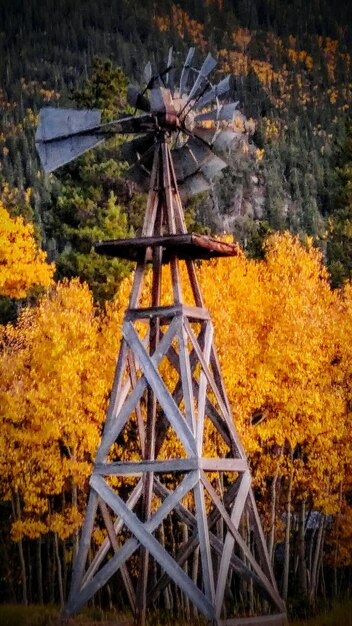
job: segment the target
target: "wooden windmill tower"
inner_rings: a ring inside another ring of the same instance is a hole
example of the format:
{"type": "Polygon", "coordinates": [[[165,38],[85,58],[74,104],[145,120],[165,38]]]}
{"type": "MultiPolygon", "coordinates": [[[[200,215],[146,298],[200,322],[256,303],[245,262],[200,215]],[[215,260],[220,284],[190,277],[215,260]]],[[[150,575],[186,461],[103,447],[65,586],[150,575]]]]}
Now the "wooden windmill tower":
{"type": "Polygon", "coordinates": [[[90,482],[90,496],[73,575],[67,613],[74,613],[119,571],[137,623],[144,624],[147,608],[160,603],[171,581],[212,624],[286,624],[285,606],[277,590],[251,486],[251,478],[246,457],[238,437],[227,397],[213,340],[213,327],[197,281],[195,260],[236,254],[236,247],[204,236],[187,233],[181,197],[209,188],[211,178],[227,164],[222,155],[239,142],[240,134],[234,130],[233,119],[241,116],[235,103],[219,104],[232,90],[229,76],[214,86],[207,77],[217,64],[209,53],[199,71],[192,66],[194,50],[190,48],[182,71],[179,88],[174,87],[171,52],[164,72],[153,77],[149,63],[143,73],[147,86],[143,93],[131,85],[128,91],[128,102],[144,113],[100,125],[100,111],[46,108],[41,111],[35,140],[44,170],[51,172],[116,133],[139,134],[122,148],[124,156],[131,163],[130,174],[140,187],[148,190],[148,200],[141,238],[103,242],[96,245],[97,252],[136,261],[136,269],[128,307],[124,318],[121,343],[107,417],[90,482]],[[224,597],[231,580],[233,585],[246,581],[259,591],[268,616],[225,619],[224,597]],[[163,537],[179,521],[185,530],[182,546],[171,551],[163,537]],[[90,548],[96,527],[104,528],[105,538],[92,559],[90,548]],[[205,446],[205,432],[226,451],[220,456],[205,446]],[[185,301],[179,263],[184,262],[187,286],[192,301],[185,301]],[[151,277],[148,307],[142,301],[142,287],[151,277]],[[132,460],[123,460],[124,445],[132,446],[132,460]],[[166,297],[163,273],[170,276],[166,297]],[[249,545],[243,538],[243,527],[251,538],[249,545]]]}

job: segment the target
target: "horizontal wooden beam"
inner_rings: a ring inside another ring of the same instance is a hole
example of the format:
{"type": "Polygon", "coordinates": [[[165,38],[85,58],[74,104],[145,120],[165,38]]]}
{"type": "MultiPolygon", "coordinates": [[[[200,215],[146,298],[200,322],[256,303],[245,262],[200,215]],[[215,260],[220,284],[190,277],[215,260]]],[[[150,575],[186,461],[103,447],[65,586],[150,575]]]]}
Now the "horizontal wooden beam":
{"type": "Polygon", "coordinates": [[[288,626],[287,614],[283,613],[279,613],[281,614],[265,615],[250,617],[234,618],[223,620],[218,621],[218,626],[288,626]]]}
{"type": "Polygon", "coordinates": [[[244,472],[248,469],[248,465],[246,459],[222,458],[199,458],[199,468],[205,471],[215,471],[238,472],[244,472]]]}
{"type": "Polygon", "coordinates": [[[154,362],[152,357],[149,356],[140,340],[136,331],[131,322],[125,322],[122,329],[123,335],[136,356],[144,373],[144,377],[148,382],[166,416],[179,438],[183,444],[186,451],[190,456],[196,455],[196,444],[193,434],[189,428],[172,396],[166,387],[154,362]]]}
{"type": "Polygon", "coordinates": [[[164,460],[149,460],[137,462],[123,462],[101,463],[95,464],[93,474],[96,475],[127,475],[138,476],[144,473],[152,472],[157,473],[186,472],[198,469],[199,467],[198,459],[195,457],[190,458],[179,458],[164,460]]]}
{"type": "Polygon", "coordinates": [[[124,462],[98,463],[94,465],[93,475],[100,475],[104,476],[115,475],[139,476],[145,473],[152,472],[156,473],[187,472],[199,469],[206,471],[233,472],[245,472],[248,468],[246,461],[244,459],[222,458],[203,458],[191,457],[189,458],[179,458],[163,460],[152,460],[124,462]]]}
{"type": "Polygon", "coordinates": [[[209,320],[210,316],[209,312],[206,308],[189,306],[180,304],[169,306],[162,306],[132,309],[127,309],[124,320],[129,321],[143,320],[148,321],[153,318],[160,318],[160,322],[165,324],[170,323],[170,318],[183,316],[187,318],[192,322],[196,322],[204,320],[209,320]]]}

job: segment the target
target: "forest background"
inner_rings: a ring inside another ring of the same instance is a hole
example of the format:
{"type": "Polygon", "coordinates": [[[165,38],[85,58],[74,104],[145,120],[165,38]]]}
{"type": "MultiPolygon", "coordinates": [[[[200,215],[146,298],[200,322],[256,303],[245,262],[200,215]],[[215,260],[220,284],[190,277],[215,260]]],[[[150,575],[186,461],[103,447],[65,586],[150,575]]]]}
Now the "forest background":
{"type": "Polygon", "coordinates": [[[33,145],[39,109],[44,105],[99,107],[108,121],[126,109],[126,87],[130,80],[137,84],[148,59],[156,67],[166,59],[169,45],[175,46],[177,66],[181,67],[188,45],[196,45],[199,59],[210,50],[218,59],[218,76],[230,72],[234,74],[234,94],[252,129],[251,148],[233,157],[233,162],[207,196],[200,195],[185,207],[190,230],[233,234],[244,250],[235,259],[200,266],[200,277],[207,306],[211,310],[223,372],[236,423],[250,460],[259,507],[282,593],[291,608],[314,607],[318,599],[351,592],[352,518],[351,430],[350,425],[352,362],[350,340],[352,327],[351,248],[352,141],[350,119],[352,96],[351,34],[352,8],[345,2],[260,0],[185,0],[177,3],[125,0],[73,1],[0,0],[0,259],[1,371],[0,496],[1,601],[64,602],[86,498],[87,480],[104,419],[132,268],[125,262],[100,258],[92,249],[95,240],[132,236],[139,230],[146,200],[125,178],[126,163],[116,158],[122,143],[117,140],[49,176],[41,172],[33,145]],[[219,310],[218,301],[227,301],[226,309],[219,310]]]}

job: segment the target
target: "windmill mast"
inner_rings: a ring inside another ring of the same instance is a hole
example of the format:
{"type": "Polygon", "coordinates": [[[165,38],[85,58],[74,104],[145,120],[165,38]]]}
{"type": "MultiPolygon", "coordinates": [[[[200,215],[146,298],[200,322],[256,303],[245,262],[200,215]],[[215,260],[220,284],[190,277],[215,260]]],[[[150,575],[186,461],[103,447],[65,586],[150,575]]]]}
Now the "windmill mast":
{"type": "MultiPolygon", "coordinates": [[[[237,246],[187,232],[173,154],[170,149],[170,139],[182,128],[182,114],[202,86],[208,69],[215,66],[207,57],[187,97],[178,108],[174,104],[171,89],[151,86],[151,112],[143,116],[143,133],[147,127],[152,135],[152,161],[148,179],[149,187],[146,211],[141,237],[97,243],[96,252],[136,261],[136,268],[128,306],[123,322],[121,343],[106,421],[90,480],[90,494],[65,614],[73,614],[118,572],[137,625],[145,626],[148,609],[169,604],[165,599],[173,586],[213,625],[283,625],[287,623],[285,606],[278,592],[253,494],[248,463],[236,430],[213,339],[213,326],[202,296],[196,273],[195,260],[237,255],[237,246]],[[255,587],[267,613],[256,617],[226,619],[225,590],[245,580],[255,587]],[[182,545],[172,551],[164,540],[165,529],[173,533],[180,522],[185,531],[182,545]],[[90,561],[90,550],[95,528],[104,529],[105,539],[90,561]],[[214,452],[209,456],[206,438],[209,431],[225,451],[221,456],[214,452]],[[126,460],[121,442],[130,443],[133,434],[133,460],[126,460]],[[240,531],[241,523],[252,538],[248,546],[240,531]],[[165,361],[172,370],[171,382],[165,375],[165,361]],[[146,307],[144,297],[149,287],[149,301],[146,307]]],[[[38,135],[43,158],[46,164],[64,162],[67,137],[62,138],[62,123],[56,124],[57,114],[50,112],[50,129],[45,126],[45,115],[38,135]],[[49,129],[50,145],[45,144],[49,129]]],[[[85,131],[82,147],[82,117],[71,111],[78,137],[77,151],[100,142],[96,115],[87,117],[93,136],[85,131]]],[[[183,170],[190,171],[187,159],[199,160],[204,148],[192,137],[182,154],[183,170]]],[[[179,102],[188,79],[192,54],[188,53],[181,77],[179,102]]],[[[196,174],[207,171],[212,154],[196,166],[196,174]]],[[[213,96],[207,92],[199,98],[206,102],[213,96]]],[[[127,123],[138,127],[138,117],[127,123]]],[[[143,105],[142,94],[132,93],[143,105]]]]}

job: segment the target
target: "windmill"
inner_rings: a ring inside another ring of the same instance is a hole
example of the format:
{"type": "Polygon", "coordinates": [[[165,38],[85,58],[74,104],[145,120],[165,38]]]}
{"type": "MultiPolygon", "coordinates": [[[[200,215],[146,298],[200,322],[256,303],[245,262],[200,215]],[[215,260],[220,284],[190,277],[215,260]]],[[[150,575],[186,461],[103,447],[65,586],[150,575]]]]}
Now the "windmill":
{"type": "Polygon", "coordinates": [[[235,102],[228,102],[233,84],[229,75],[214,85],[209,78],[217,63],[209,53],[199,70],[193,66],[194,48],[189,50],[176,88],[171,49],[165,69],[154,76],[149,62],[144,71],[145,89],[129,86],[127,102],[141,112],[102,124],[100,111],[46,108],[40,112],[36,143],[42,166],[49,173],[116,134],[132,135],[122,148],[123,157],[130,163],[129,176],[149,194],[141,237],[96,243],[97,252],[137,262],[127,311],[124,318],[121,343],[105,426],[90,480],[90,494],[66,611],[72,615],[119,571],[136,623],[144,625],[148,608],[162,604],[170,606],[171,588],[176,588],[211,624],[286,624],[285,606],[278,592],[254,498],[246,455],[237,435],[213,339],[213,327],[200,290],[194,261],[237,254],[237,246],[187,232],[181,200],[209,188],[214,175],[226,166],[228,153],[239,146],[244,134],[236,129],[237,122],[246,123],[235,102]],[[225,591],[242,581],[254,586],[260,595],[266,616],[226,619],[225,591]],[[167,550],[165,535],[183,527],[182,546],[167,550]],[[90,548],[95,529],[104,529],[104,539],[92,559],[90,548]],[[221,454],[206,448],[206,432],[216,441],[221,454]],[[149,283],[149,302],[143,302],[142,286],[149,283]],[[133,460],[123,458],[127,444],[131,447],[133,460]],[[244,530],[250,538],[249,544],[243,538],[244,530]],[[170,277],[165,287],[165,275],[170,277]]]}

